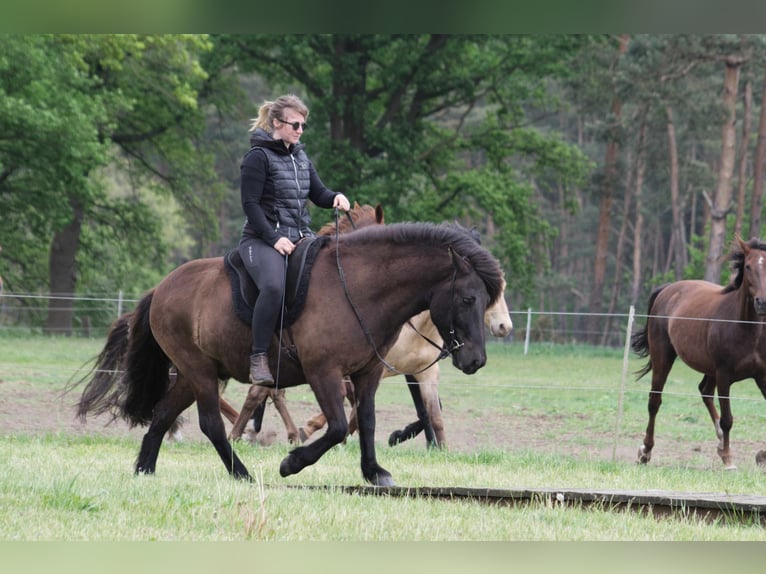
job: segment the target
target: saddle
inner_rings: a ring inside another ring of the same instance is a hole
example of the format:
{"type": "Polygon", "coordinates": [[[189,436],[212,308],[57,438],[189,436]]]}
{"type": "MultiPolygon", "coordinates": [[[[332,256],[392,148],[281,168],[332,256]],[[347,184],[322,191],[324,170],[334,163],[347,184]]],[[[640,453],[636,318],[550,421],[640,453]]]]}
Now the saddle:
{"type": "MultiPolygon", "coordinates": [[[[329,243],[330,236],[305,237],[297,244],[296,248],[288,258],[288,264],[285,291],[285,308],[284,327],[290,327],[300,315],[303,309],[307,292],[312,267],[321,248],[329,243]]],[[[253,307],[258,295],[258,289],[246,269],[237,248],[233,248],[223,256],[224,262],[231,284],[234,312],[239,319],[249,326],[251,325],[253,307]]]]}

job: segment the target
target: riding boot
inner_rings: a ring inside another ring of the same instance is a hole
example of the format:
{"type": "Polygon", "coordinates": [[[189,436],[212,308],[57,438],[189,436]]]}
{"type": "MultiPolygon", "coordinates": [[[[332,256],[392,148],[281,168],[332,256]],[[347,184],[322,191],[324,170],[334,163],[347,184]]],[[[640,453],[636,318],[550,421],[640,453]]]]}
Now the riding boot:
{"type": "Polygon", "coordinates": [[[269,368],[268,361],[268,356],[266,353],[250,354],[250,372],[249,379],[250,383],[271,388],[275,387],[274,379],[269,368]]]}

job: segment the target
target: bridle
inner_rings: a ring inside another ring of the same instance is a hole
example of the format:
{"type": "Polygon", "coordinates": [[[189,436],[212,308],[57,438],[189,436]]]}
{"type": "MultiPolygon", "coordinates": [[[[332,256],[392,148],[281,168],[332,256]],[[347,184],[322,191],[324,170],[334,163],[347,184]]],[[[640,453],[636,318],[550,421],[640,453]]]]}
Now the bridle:
{"type": "MultiPolygon", "coordinates": [[[[403,375],[416,375],[425,371],[438,362],[454,353],[465,344],[457,338],[454,326],[454,310],[453,305],[456,279],[457,275],[457,268],[453,269],[451,280],[450,295],[449,326],[450,340],[449,344],[440,345],[416,329],[410,320],[406,322],[415,332],[438,350],[439,354],[429,365],[413,373],[404,373],[386,361],[380,353],[364,320],[350,295],[341,263],[339,249],[339,232],[338,209],[335,207],[335,238],[336,262],[340,279],[347,299],[367,340],[379,361],[391,372],[403,375]]],[[[346,215],[351,223],[353,229],[357,228],[347,211],[346,215]]]]}

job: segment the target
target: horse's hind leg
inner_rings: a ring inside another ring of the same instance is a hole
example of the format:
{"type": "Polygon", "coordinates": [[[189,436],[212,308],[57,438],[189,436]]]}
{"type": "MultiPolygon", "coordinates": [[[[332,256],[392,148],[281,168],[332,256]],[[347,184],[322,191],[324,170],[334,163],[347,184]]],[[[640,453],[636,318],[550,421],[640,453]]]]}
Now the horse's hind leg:
{"type": "Polygon", "coordinates": [[[136,474],[153,474],[156,469],[157,460],[163,437],[170,428],[175,425],[180,414],[194,402],[194,395],[183,379],[179,376],[176,382],[169,390],[167,394],[155,405],[151,422],[149,428],[143,437],[141,447],[136,461],[135,470],[136,474]]]}
{"type": "Polygon", "coordinates": [[[285,425],[288,437],[288,441],[292,444],[300,444],[300,438],[299,433],[290,415],[286,405],[285,394],[285,389],[279,389],[277,390],[272,390],[271,395],[272,401],[280,416],[285,425]]]}
{"type": "Polygon", "coordinates": [[[715,427],[717,436],[719,440],[722,438],[722,434],[720,426],[720,417],[716,408],[714,400],[715,386],[715,378],[706,374],[698,386],[702,401],[706,408],[715,427]]]}
{"type": "Polygon", "coordinates": [[[248,420],[250,419],[258,406],[265,401],[269,394],[270,389],[259,385],[251,385],[244,403],[236,420],[233,425],[230,435],[230,440],[237,440],[241,438],[248,420]]]}
{"type": "Polygon", "coordinates": [[[221,413],[231,424],[235,423],[239,415],[232,405],[221,396],[219,399],[219,408],[221,413]]]}
{"type": "Polygon", "coordinates": [[[643,464],[649,463],[654,445],[655,421],[662,402],[662,394],[667,377],[672,367],[676,354],[665,332],[661,338],[662,340],[651,345],[655,348],[662,347],[657,351],[651,353],[652,375],[652,383],[648,403],[649,418],[643,443],[640,447],[638,453],[638,463],[643,464]]]}
{"type": "MultiPolygon", "coordinates": [[[[757,465],[763,468],[766,467],[766,450],[760,450],[756,455],[756,461],[757,465]]],[[[766,399],[766,379],[760,377],[756,377],[755,381],[758,387],[765,399],[766,399]]]]}

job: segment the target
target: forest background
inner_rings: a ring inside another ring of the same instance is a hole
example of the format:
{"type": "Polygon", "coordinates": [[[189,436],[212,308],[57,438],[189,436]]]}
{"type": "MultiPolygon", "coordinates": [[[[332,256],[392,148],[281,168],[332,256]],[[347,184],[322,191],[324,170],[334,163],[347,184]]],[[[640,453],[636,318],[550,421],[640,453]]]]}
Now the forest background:
{"type": "MultiPolygon", "coordinates": [[[[650,290],[657,284],[687,277],[728,282],[727,253],[736,235],[760,238],[766,144],[766,35],[0,35],[0,229],[1,323],[30,323],[49,333],[71,333],[82,324],[107,326],[115,317],[96,303],[119,292],[134,300],[187,259],[221,255],[237,244],[243,219],[239,198],[239,164],[249,145],[248,126],[263,101],[289,91],[300,95],[312,109],[303,141],[325,184],[360,203],[383,204],[387,221],[456,221],[480,231],[485,245],[501,260],[509,283],[506,295],[510,308],[555,312],[548,318],[568,340],[611,345],[625,334],[610,317],[634,304],[643,313],[650,290]]],[[[332,217],[328,210],[312,210],[315,229],[332,217]]]]}

